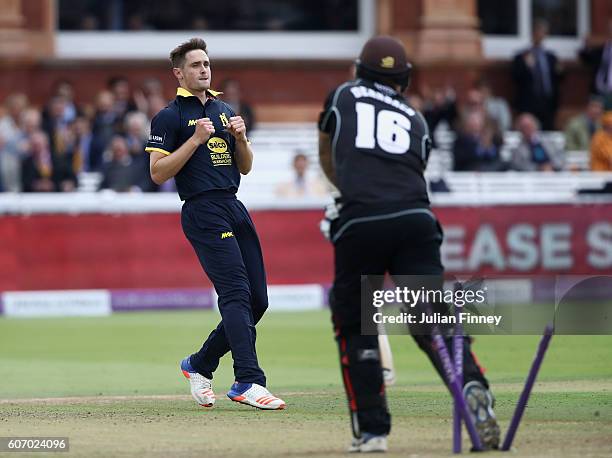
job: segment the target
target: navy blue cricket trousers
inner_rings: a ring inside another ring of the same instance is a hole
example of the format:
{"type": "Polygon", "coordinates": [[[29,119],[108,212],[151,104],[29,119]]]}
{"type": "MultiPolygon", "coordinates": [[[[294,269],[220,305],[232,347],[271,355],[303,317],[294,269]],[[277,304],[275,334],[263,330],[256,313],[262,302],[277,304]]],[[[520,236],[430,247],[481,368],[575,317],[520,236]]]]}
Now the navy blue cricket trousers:
{"type": "Polygon", "coordinates": [[[193,246],[203,268],[215,287],[218,297],[218,305],[222,320],[210,334],[200,350],[190,357],[192,367],[207,378],[212,378],[222,356],[231,350],[236,381],[244,383],[255,383],[265,386],[266,380],[263,370],[259,367],[256,351],[256,323],[260,320],[268,306],[266,278],[261,248],[254,225],[245,207],[232,193],[224,191],[210,191],[186,201],[182,207],[181,220],[184,233],[193,246]]]}

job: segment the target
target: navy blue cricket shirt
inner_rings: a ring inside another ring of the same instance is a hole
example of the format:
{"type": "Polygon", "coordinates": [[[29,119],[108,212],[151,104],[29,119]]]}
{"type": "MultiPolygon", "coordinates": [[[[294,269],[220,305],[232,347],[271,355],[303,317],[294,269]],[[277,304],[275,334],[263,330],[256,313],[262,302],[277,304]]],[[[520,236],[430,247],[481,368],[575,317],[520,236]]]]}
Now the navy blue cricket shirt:
{"type": "Polygon", "coordinates": [[[195,120],[207,117],[213,122],[215,131],[206,143],[199,146],[175,177],[176,186],[181,200],[186,200],[204,192],[214,190],[224,190],[236,193],[240,184],[240,173],[235,162],[235,138],[224,129],[229,122],[229,118],[236,115],[230,106],[217,98],[219,92],[207,90],[207,102],[203,105],[199,98],[183,88],[178,88],[176,98],[153,118],[151,124],[151,131],[145,152],[158,152],[169,155],[186,142],[195,133],[195,120]]]}

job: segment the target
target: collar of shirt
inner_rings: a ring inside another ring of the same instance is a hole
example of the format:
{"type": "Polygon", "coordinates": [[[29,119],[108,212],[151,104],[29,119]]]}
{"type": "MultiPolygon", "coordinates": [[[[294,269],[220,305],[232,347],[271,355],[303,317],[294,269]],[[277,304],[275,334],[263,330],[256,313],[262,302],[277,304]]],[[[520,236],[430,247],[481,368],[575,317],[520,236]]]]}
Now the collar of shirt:
{"type": "MultiPolygon", "coordinates": [[[[182,87],[178,87],[177,90],[176,94],[177,96],[186,97],[197,97],[189,91],[182,87]]],[[[219,98],[217,97],[224,93],[223,92],[215,91],[211,89],[207,89],[206,92],[207,98],[209,97],[214,99],[219,98]]]]}
{"type": "Polygon", "coordinates": [[[373,82],[375,88],[381,92],[385,93],[388,95],[392,96],[396,96],[399,94],[395,89],[388,85],[381,83],[377,82],[373,82]]]}

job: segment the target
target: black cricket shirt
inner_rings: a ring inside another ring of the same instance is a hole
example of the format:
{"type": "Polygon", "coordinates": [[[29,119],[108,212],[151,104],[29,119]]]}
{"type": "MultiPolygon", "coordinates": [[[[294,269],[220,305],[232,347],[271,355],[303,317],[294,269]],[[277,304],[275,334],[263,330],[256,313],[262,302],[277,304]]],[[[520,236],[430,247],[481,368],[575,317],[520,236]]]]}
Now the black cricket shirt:
{"type": "Polygon", "coordinates": [[[153,118],[151,124],[151,132],[145,150],[149,152],[158,152],[167,155],[171,154],[188,140],[194,133],[196,120],[207,117],[213,122],[215,131],[206,143],[199,146],[175,177],[176,186],[181,200],[186,200],[207,191],[220,190],[236,193],[240,184],[240,173],[235,162],[235,138],[224,129],[229,123],[229,118],[236,115],[230,106],[217,98],[219,92],[208,90],[206,103],[202,104],[199,98],[183,88],[178,88],[176,98],[153,118]]]}
{"type": "Polygon", "coordinates": [[[385,212],[390,208],[427,208],[429,204],[424,173],[431,146],[427,124],[421,114],[409,105],[403,96],[388,86],[363,79],[357,79],[343,84],[329,94],[319,120],[319,130],[332,136],[331,150],[338,188],[342,196],[343,212],[362,206],[365,214],[385,212]]]}

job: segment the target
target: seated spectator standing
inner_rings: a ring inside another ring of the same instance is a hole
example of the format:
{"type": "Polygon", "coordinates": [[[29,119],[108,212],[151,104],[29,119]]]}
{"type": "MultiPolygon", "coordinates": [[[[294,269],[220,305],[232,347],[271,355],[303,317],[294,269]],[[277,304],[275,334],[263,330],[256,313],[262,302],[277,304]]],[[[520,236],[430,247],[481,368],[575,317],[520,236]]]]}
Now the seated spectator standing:
{"type": "Polygon", "coordinates": [[[450,130],[454,130],[456,121],[458,116],[455,92],[450,86],[445,89],[437,89],[432,92],[424,87],[424,93],[423,108],[422,112],[426,121],[434,143],[435,143],[435,132],[440,123],[445,122],[450,130]]]}
{"type": "Polygon", "coordinates": [[[0,105],[0,178],[3,183],[3,187],[4,191],[18,192],[21,186],[20,172],[21,160],[19,148],[19,144],[22,137],[22,130],[20,126],[22,123],[23,113],[27,111],[28,99],[24,94],[18,93],[8,95],[2,107],[0,105]]]}
{"type": "Polygon", "coordinates": [[[26,95],[21,93],[14,93],[6,97],[4,105],[0,111],[0,136],[2,136],[5,141],[11,141],[15,136],[19,134],[19,125],[23,111],[28,107],[28,99],[26,95]]]}
{"type": "Polygon", "coordinates": [[[75,170],[79,172],[90,172],[90,151],[92,139],[91,128],[89,119],[84,116],[79,115],[70,126],[73,138],[73,150],[75,170]]]}
{"type": "Polygon", "coordinates": [[[61,80],[55,83],[55,88],[54,95],[60,97],[64,100],[63,121],[67,124],[73,122],[78,114],[76,105],[74,101],[74,89],[73,85],[69,82],[65,80],[61,80]]]}
{"type": "Polygon", "coordinates": [[[123,123],[125,117],[128,112],[137,110],[136,104],[132,98],[129,82],[124,76],[117,76],[111,78],[108,82],[108,90],[112,93],[114,97],[112,110],[115,114],[117,123],[115,129],[118,133],[122,133],[123,123]]]}
{"type": "Polygon", "coordinates": [[[561,75],[561,70],[556,55],[543,47],[543,42],[548,32],[548,24],[545,20],[539,19],[534,22],[532,36],[533,42],[531,47],[520,52],[514,57],[512,64],[512,75],[516,90],[516,108],[518,112],[532,113],[540,122],[544,130],[553,130],[558,104],[559,86],[561,75]]]}
{"type": "Polygon", "coordinates": [[[460,117],[463,122],[467,117],[470,114],[477,111],[483,115],[486,121],[487,114],[484,108],[484,99],[483,95],[480,90],[474,88],[470,88],[465,95],[465,99],[460,109],[460,117]]]}
{"type": "Polygon", "coordinates": [[[55,96],[50,101],[43,114],[42,126],[50,141],[50,147],[54,171],[58,174],[65,177],[69,176],[74,178],[64,182],[61,191],[69,191],[73,190],[76,183],[76,172],[79,168],[79,160],[75,161],[75,157],[74,152],[75,148],[76,136],[70,122],[68,124],[65,119],[66,101],[62,96],[55,96]]]}
{"type": "Polygon", "coordinates": [[[511,113],[508,103],[504,98],[495,96],[490,85],[487,80],[482,79],[477,83],[476,87],[481,93],[483,100],[483,105],[487,116],[497,123],[498,128],[503,132],[510,130],[512,121],[511,113]]]}
{"type": "Polygon", "coordinates": [[[133,160],[135,185],[145,192],[156,191],[158,187],[153,182],[150,177],[149,162],[149,154],[145,152],[145,147],[148,139],[147,136],[147,118],[145,114],[140,112],[131,112],[126,115],[125,122],[126,141],[130,155],[133,160]]]}
{"type": "Polygon", "coordinates": [[[500,148],[502,144],[502,139],[494,135],[494,132],[489,128],[485,126],[485,122],[483,114],[477,110],[466,115],[462,128],[457,137],[453,146],[454,166],[454,170],[459,171],[500,171],[505,169],[505,165],[500,158],[500,148]]]}
{"type": "Polygon", "coordinates": [[[229,105],[233,109],[236,114],[241,115],[245,123],[248,132],[254,128],[255,120],[255,116],[253,110],[248,103],[245,102],[242,97],[240,85],[238,81],[231,79],[226,79],[221,84],[220,89],[222,92],[221,99],[229,105]]]}
{"type": "Polygon", "coordinates": [[[50,141],[50,147],[53,155],[59,152],[64,152],[66,147],[66,139],[65,137],[68,123],[66,122],[64,113],[66,108],[66,102],[64,98],[60,96],[54,96],[49,102],[43,111],[42,122],[42,128],[47,134],[50,141]]]}
{"type": "Polygon", "coordinates": [[[589,101],[584,112],[577,115],[570,119],[565,130],[565,149],[570,151],[575,150],[588,151],[590,148],[591,139],[596,131],[599,127],[599,121],[603,111],[603,100],[599,97],[593,95],[589,101]]]}
{"type": "Polygon", "coordinates": [[[28,147],[28,142],[31,135],[38,131],[42,130],[42,119],[40,111],[34,108],[28,108],[22,112],[19,135],[17,139],[17,147],[22,154],[25,154],[28,147]]]}
{"type": "Polygon", "coordinates": [[[76,177],[73,172],[71,167],[63,167],[61,164],[57,166],[54,165],[47,135],[41,131],[37,131],[30,136],[28,153],[22,162],[21,174],[22,180],[22,188],[24,192],[34,192],[71,191],[76,188],[76,177]]]}
{"type": "Polygon", "coordinates": [[[33,134],[41,129],[41,112],[34,108],[27,108],[21,114],[20,128],[17,133],[6,147],[7,156],[3,158],[4,165],[3,172],[5,175],[5,190],[17,192],[21,189],[21,160],[29,154],[30,144],[30,139],[33,134]]]}
{"type": "Polygon", "coordinates": [[[5,191],[3,183],[3,176],[5,175],[3,166],[4,166],[2,159],[7,153],[6,147],[6,143],[1,134],[0,136],[0,192],[4,192],[5,191]]]}
{"type": "Polygon", "coordinates": [[[612,111],[607,111],[603,116],[601,122],[601,129],[596,132],[592,140],[591,147],[591,169],[594,171],[612,171],[612,111]]]}
{"type": "MultiPolygon", "coordinates": [[[[163,98],[163,88],[161,82],[156,78],[148,78],[143,81],[140,89],[135,91],[133,99],[138,111],[147,114],[150,108],[151,102],[153,98],[163,98]]],[[[165,102],[163,106],[165,106],[165,102]]]]}
{"type": "Polygon", "coordinates": [[[591,91],[603,97],[605,111],[612,110],[612,18],[608,18],[608,31],[607,40],[600,46],[589,44],[580,52],[580,56],[585,63],[591,67],[592,73],[592,78],[591,91]]]}
{"type": "Polygon", "coordinates": [[[546,140],[540,133],[538,120],[532,114],[524,113],[519,116],[517,123],[517,129],[521,134],[521,141],[518,146],[513,149],[510,166],[512,170],[523,171],[543,171],[560,170],[562,165],[560,155],[552,143],[546,140]]]}
{"type": "Polygon", "coordinates": [[[53,170],[51,152],[49,148],[47,136],[44,132],[38,131],[31,135],[28,144],[27,154],[22,161],[21,170],[22,188],[23,192],[50,192],[55,191],[55,185],[52,179],[53,170]]]}
{"type": "Polygon", "coordinates": [[[113,111],[114,101],[114,97],[112,93],[108,91],[103,91],[98,94],[96,104],[96,111],[92,125],[92,137],[90,147],[88,170],[95,171],[99,171],[102,166],[102,156],[110,141],[115,131],[115,124],[117,120],[117,114],[113,111]]]}
{"type": "Polygon", "coordinates": [[[137,169],[130,154],[126,140],[121,136],[117,135],[112,138],[110,145],[110,157],[109,161],[104,163],[103,170],[103,179],[100,185],[100,189],[110,189],[119,192],[139,191],[140,189],[137,185],[137,169]]]}
{"type": "Polygon", "coordinates": [[[52,159],[54,175],[60,177],[59,187],[59,191],[67,192],[75,190],[77,186],[77,173],[79,169],[79,162],[74,153],[76,137],[72,129],[69,129],[64,132],[63,137],[64,145],[63,143],[62,148],[52,152],[52,159]]]}
{"type": "Polygon", "coordinates": [[[326,194],[325,184],[319,179],[309,178],[307,174],[308,164],[308,159],[305,154],[298,152],[294,156],[292,165],[295,173],[294,178],[290,181],[280,184],[276,190],[276,194],[280,197],[296,197],[321,196],[326,194]]]}
{"type": "Polygon", "coordinates": [[[476,112],[481,115],[484,123],[484,131],[488,132],[493,134],[493,138],[497,139],[501,142],[503,138],[502,131],[498,122],[496,119],[489,115],[488,111],[486,110],[484,94],[477,88],[472,88],[466,92],[465,99],[461,105],[460,114],[461,125],[465,125],[466,121],[470,114],[476,112]]]}

